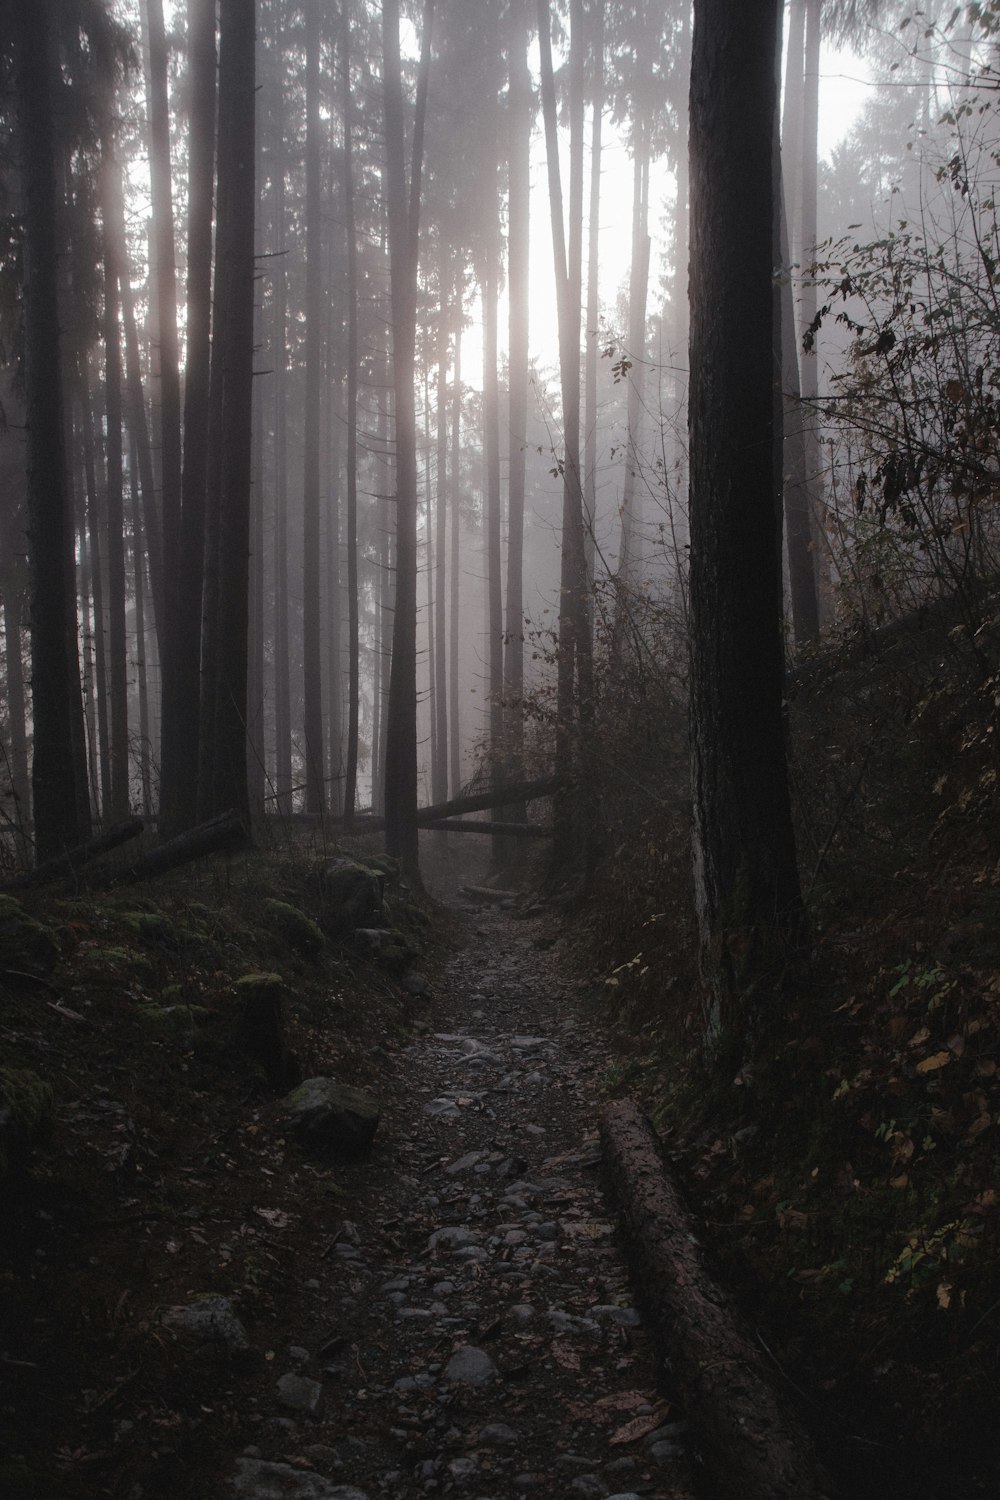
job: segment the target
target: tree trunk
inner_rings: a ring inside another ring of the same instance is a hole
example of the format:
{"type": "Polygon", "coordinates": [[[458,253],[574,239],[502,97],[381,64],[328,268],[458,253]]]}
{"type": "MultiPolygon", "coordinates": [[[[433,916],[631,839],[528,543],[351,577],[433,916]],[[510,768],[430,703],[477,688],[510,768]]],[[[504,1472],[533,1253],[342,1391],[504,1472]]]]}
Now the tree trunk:
{"type": "MultiPolygon", "coordinates": [[[[533,101],[527,55],[529,38],[527,0],[513,0],[509,14],[509,106],[508,327],[509,407],[508,522],[507,583],[504,673],[506,776],[515,781],[521,773],[524,735],[524,673],[523,560],[529,354],[530,142],[533,101]]],[[[508,808],[509,821],[524,821],[521,807],[508,808]]]]}
{"type": "Polygon", "coordinates": [[[435,742],[432,764],[432,800],[439,801],[446,797],[448,790],[448,726],[446,624],[446,583],[448,488],[448,424],[447,379],[449,340],[448,333],[448,288],[450,253],[442,238],[439,269],[439,310],[436,405],[436,443],[437,477],[435,512],[436,531],[434,603],[432,628],[435,647],[435,688],[434,692],[435,742]]]}
{"type": "Polygon", "coordinates": [[[303,686],[305,781],[305,811],[322,814],[325,806],[320,623],[320,562],[319,489],[320,417],[322,240],[320,176],[319,64],[320,37],[319,22],[321,0],[308,0],[306,9],[306,245],[304,468],[303,514],[303,686]]]}
{"type": "Polygon", "coordinates": [[[184,398],[184,423],[178,591],[178,622],[181,626],[176,644],[176,721],[174,727],[175,803],[176,827],[190,826],[196,820],[199,746],[202,730],[200,718],[201,628],[204,597],[205,528],[211,353],[212,224],[215,153],[216,49],[215,0],[188,0],[188,68],[190,99],[186,360],[184,398]]]}
{"type": "Polygon", "coordinates": [[[789,801],[782,705],[783,679],[779,486],[774,440],[776,421],[773,272],[778,250],[776,147],[778,6],[733,7],[727,0],[696,0],[691,85],[691,617],[691,695],[696,894],[708,1037],[723,1068],[746,1057],[765,1004],[765,989],[777,988],[803,925],[789,801]]]}
{"type": "MultiPolygon", "coordinates": [[[[579,332],[582,279],[583,119],[583,0],[572,0],[570,60],[570,241],[567,253],[558,149],[555,93],[550,40],[548,0],[538,0],[543,105],[558,314],[564,439],[562,541],[557,695],[556,772],[568,778],[581,746],[591,755],[594,747],[586,742],[592,710],[591,644],[583,533],[583,500],[580,465],[580,361],[579,332]]],[[[589,798],[581,790],[583,779],[563,793],[557,801],[553,863],[557,867],[569,864],[579,852],[580,810],[589,798]]]]}
{"type": "Polygon", "coordinates": [[[588,270],[586,307],[584,388],[585,392],[584,511],[586,573],[589,586],[594,582],[598,411],[597,394],[597,374],[599,351],[599,287],[600,191],[604,94],[604,15],[603,0],[596,0],[594,11],[595,34],[593,40],[594,62],[591,151],[591,166],[588,223],[588,270]]]}
{"type": "Polygon", "coordinates": [[[73,526],[67,495],[58,291],[58,239],[53,99],[55,67],[50,38],[51,0],[37,0],[36,4],[14,7],[11,14],[15,46],[14,80],[20,132],[23,209],[22,241],[27,447],[27,509],[31,586],[31,620],[33,751],[32,780],[36,856],[40,861],[89,837],[89,805],[81,804],[77,786],[75,744],[83,739],[75,589],[67,562],[73,526]]]}
{"type": "Polygon", "coordinates": [[[18,851],[21,862],[26,865],[29,861],[31,814],[26,721],[26,704],[21,637],[21,624],[24,602],[24,582],[22,577],[17,585],[10,579],[15,567],[8,566],[8,583],[3,593],[4,639],[6,662],[6,686],[10,742],[10,781],[14,804],[13,820],[15,825],[18,851]]]}
{"type": "Polygon", "coordinates": [[[353,130],[351,80],[351,4],[345,2],[342,18],[342,106],[344,141],[342,163],[347,275],[345,292],[347,300],[346,417],[347,438],[346,475],[346,524],[348,619],[348,725],[344,793],[344,820],[349,827],[356,807],[359,736],[360,686],[360,650],[357,482],[358,450],[358,297],[357,240],[354,199],[353,130]]]}
{"type": "Polygon", "coordinates": [[[453,388],[451,476],[451,517],[449,575],[449,650],[448,654],[449,688],[448,726],[449,734],[449,779],[451,792],[456,795],[461,785],[461,719],[459,693],[460,673],[459,649],[460,637],[460,502],[462,485],[461,476],[461,437],[463,390],[462,379],[462,325],[464,313],[461,268],[456,258],[455,267],[455,344],[453,388]]]}
{"type": "MultiPolygon", "coordinates": [[[[275,776],[278,813],[287,814],[292,812],[291,706],[289,644],[287,420],[287,302],[288,288],[286,258],[284,253],[286,216],[284,114],[284,78],[279,76],[276,89],[275,225],[279,251],[275,277],[273,346],[275,371],[274,392],[275,507],[274,526],[274,686],[275,708],[275,776]]],[[[283,20],[283,9],[278,10],[278,24],[283,20]]],[[[282,53],[278,47],[279,68],[282,53]]]]}
{"type": "Polygon", "coordinates": [[[220,455],[221,459],[216,645],[218,669],[214,710],[209,805],[213,814],[229,807],[246,819],[249,815],[246,757],[249,527],[251,474],[254,251],[255,0],[220,0],[219,135],[219,194],[215,313],[215,338],[221,341],[220,455]]]}
{"type": "Polygon", "coordinates": [[[169,108],[167,83],[168,61],[161,0],[146,0],[149,46],[149,152],[160,384],[160,443],[162,555],[164,573],[160,646],[161,690],[162,696],[160,766],[162,799],[168,811],[176,800],[178,783],[175,756],[177,742],[176,663],[178,628],[179,537],[181,505],[181,418],[169,108]]]}
{"type": "Polygon", "coordinates": [[[107,685],[107,637],[104,604],[106,590],[102,542],[103,520],[100,499],[104,485],[98,474],[98,448],[90,388],[90,374],[87,359],[81,356],[78,372],[86,491],[86,524],[91,595],[93,606],[94,687],[97,726],[94,806],[110,807],[111,801],[110,740],[107,685]]]}
{"type": "Polygon", "coordinates": [[[417,479],[414,374],[418,244],[424,121],[430,61],[430,39],[434,0],[425,0],[420,68],[418,78],[409,191],[406,181],[402,83],[400,73],[398,0],[383,0],[384,95],[393,347],[393,382],[395,413],[396,491],[396,581],[384,775],[387,851],[401,858],[411,877],[418,877],[417,802],[416,662],[417,587],[417,479]]]}
{"type": "Polygon", "coordinates": [[[651,244],[648,229],[648,195],[650,144],[648,121],[637,119],[635,123],[631,260],[629,295],[628,359],[630,364],[627,380],[627,429],[621,515],[621,537],[618,574],[619,593],[615,613],[629,610],[629,598],[637,589],[641,559],[641,508],[639,482],[646,379],[646,313],[651,244]]]}
{"type": "Polygon", "coordinates": [[[108,567],[108,655],[111,717],[110,736],[111,799],[103,814],[117,824],[129,814],[129,764],[124,529],[123,436],[121,334],[119,312],[119,282],[127,271],[119,262],[114,210],[115,166],[109,130],[102,134],[100,177],[104,282],[103,334],[105,347],[106,473],[106,536],[108,567]]]}

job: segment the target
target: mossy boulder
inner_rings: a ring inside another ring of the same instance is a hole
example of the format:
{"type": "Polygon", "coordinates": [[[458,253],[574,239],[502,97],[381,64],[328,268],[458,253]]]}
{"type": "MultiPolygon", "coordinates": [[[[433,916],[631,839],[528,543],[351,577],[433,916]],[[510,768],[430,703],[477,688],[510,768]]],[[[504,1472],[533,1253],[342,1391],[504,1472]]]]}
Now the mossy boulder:
{"type": "Polygon", "coordinates": [[[319,1076],[306,1080],[285,1099],[285,1107],[289,1128],[306,1148],[346,1158],[361,1158],[370,1150],[380,1117],[380,1107],[376,1100],[361,1089],[340,1083],[332,1078],[319,1076]]]}
{"type": "Polygon", "coordinates": [[[0,1181],[23,1166],[31,1149],[36,1145],[45,1143],[51,1133],[54,1115],[53,1090],[36,1073],[27,1069],[0,1067],[0,1181]]]}
{"type": "Polygon", "coordinates": [[[278,936],[293,950],[313,957],[325,947],[325,939],[321,930],[314,921],[291,903],[268,897],[263,903],[263,914],[268,928],[278,936]]]}
{"type": "Polygon", "coordinates": [[[128,911],[121,914],[121,920],[131,938],[149,946],[175,946],[178,941],[178,934],[173,922],[160,912],[146,911],[128,911]]]}
{"type": "Polygon", "coordinates": [[[54,933],[49,927],[29,914],[13,896],[0,894],[0,968],[24,969],[40,973],[49,973],[59,956],[59,946],[54,933]]]}
{"type": "Polygon", "coordinates": [[[373,927],[381,924],[386,876],[383,871],[369,864],[342,857],[338,857],[325,863],[318,873],[317,882],[323,905],[323,920],[326,925],[336,932],[349,932],[361,927],[373,927]]]}

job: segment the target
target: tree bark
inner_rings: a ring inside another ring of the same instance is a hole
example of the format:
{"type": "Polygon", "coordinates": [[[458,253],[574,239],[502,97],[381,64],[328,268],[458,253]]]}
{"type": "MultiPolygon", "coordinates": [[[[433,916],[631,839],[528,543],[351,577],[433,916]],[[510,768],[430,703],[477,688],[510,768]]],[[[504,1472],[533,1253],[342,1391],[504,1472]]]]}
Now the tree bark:
{"type": "Polygon", "coordinates": [[[149,46],[149,148],[160,387],[159,416],[163,585],[160,654],[162,704],[160,760],[162,795],[168,810],[178,792],[175,754],[177,742],[176,665],[178,623],[179,540],[182,478],[180,389],[169,110],[167,81],[168,61],[161,0],[146,0],[149,46]]]}
{"type": "Polygon", "coordinates": [[[320,624],[320,531],[319,518],[320,462],[320,418],[322,235],[321,221],[319,92],[320,0],[308,0],[306,7],[306,198],[305,381],[303,521],[303,688],[305,779],[305,811],[322,814],[325,805],[320,624]]]}
{"type": "Polygon", "coordinates": [[[725,0],[696,0],[691,83],[691,599],[691,705],[696,899],[706,1000],[706,1030],[722,1068],[748,1055],[771,989],[777,989],[802,932],[802,908],[790,811],[782,704],[783,658],[779,483],[774,439],[776,420],[773,272],[778,248],[776,141],[778,5],[732,6],[725,0]]]}
{"type": "MultiPolygon", "coordinates": [[[[514,780],[520,775],[524,746],[524,661],[523,558],[529,356],[530,147],[533,101],[527,55],[529,38],[527,0],[511,0],[508,45],[509,66],[508,335],[509,429],[507,584],[504,671],[505,733],[507,777],[514,780]]],[[[513,821],[524,821],[516,807],[509,810],[513,821]]]]}
{"type": "Polygon", "coordinates": [[[28,536],[31,571],[31,645],[33,745],[32,781],[36,857],[41,860],[89,836],[89,807],[79,798],[74,745],[83,738],[75,588],[68,563],[73,527],[66,480],[58,273],[59,236],[57,220],[54,115],[55,63],[51,48],[51,0],[37,0],[36,4],[12,7],[16,103],[20,132],[23,203],[23,273],[28,536]]]}
{"type": "Polygon", "coordinates": [[[251,476],[254,249],[255,0],[220,0],[219,141],[219,208],[215,297],[216,337],[220,342],[220,461],[218,587],[216,630],[217,674],[212,729],[211,779],[207,784],[208,807],[214,814],[227,807],[249,820],[246,755],[249,525],[251,476]]]}
{"type": "Polygon", "coordinates": [[[451,517],[449,571],[449,646],[448,657],[449,691],[448,727],[449,735],[449,789],[456,794],[461,785],[461,715],[459,694],[460,672],[460,504],[462,488],[461,461],[461,439],[463,392],[462,377],[462,326],[464,314],[462,274],[457,259],[455,265],[455,336],[451,436],[451,517]]]}
{"type": "Polygon", "coordinates": [[[352,6],[345,2],[342,18],[342,107],[344,140],[342,164],[342,182],[346,243],[347,350],[346,363],[346,417],[347,439],[346,468],[346,526],[348,618],[348,721],[344,797],[344,819],[348,828],[354,815],[357,797],[360,699],[360,619],[358,552],[358,385],[359,376],[358,331],[358,266],[354,192],[352,95],[351,88],[351,40],[352,6]]]}
{"type": "Polygon", "coordinates": [[[216,31],[215,0],[188,0],[190,118],[189,153],[186,354],[178,590],[178,636],[175,649],[176,720],[173,727],[175,780],[173,809],[169,819],[178,827],[190,826],[196,820],[199,747],[202,730],[200,715],[201,632],[204,591],[206,485],[207,481],[211,354],[212,225],[214,190],[216,78],[216,31]]]}
{"type": "Polygon", "coordinates": [[[393,341],[393,383],[395,415],[396,485],[396,580],[384,774],[387,851],[401,858],[410,876],[418,878],[416,684],[417,567],[417,474],[414,376],[418,241],[424,122],[430,62],[430,39],[434,0],[425,0],[409,188],[406,181],[402,83],[400,69],[398,0],[382,0],[387,201],[393,341]]]}
{"type": "Polygon", "coordinates": [[[592,111],[591,166],[588,220],[588,264],[585,339],[584,402],[585,418],[584,475],[584,543],[588,586],[594,582],[598,416],[597,384],[599,317],[599,268],[602,132],[604,97],[604,0],[596,0],[594,11],[595,34],[593,40],[594,65],[592,111]]]}

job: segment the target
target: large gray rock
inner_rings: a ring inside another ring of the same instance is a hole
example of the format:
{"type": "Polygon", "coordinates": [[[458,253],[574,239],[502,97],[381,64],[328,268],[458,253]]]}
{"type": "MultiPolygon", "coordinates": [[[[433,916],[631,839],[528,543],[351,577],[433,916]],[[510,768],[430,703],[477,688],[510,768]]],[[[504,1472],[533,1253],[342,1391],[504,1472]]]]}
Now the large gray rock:
{"type": "Polygon", "coordinates": [[[380,1109],[376,1099],[360,1089],[323,1076],[306,1080],[285,1099],[289,1127],[305,1146],[314,1150],[325,1150],[344,1157],[356,1158],[365,1155],[370,1149],[380,1118],[380,1109]]]}
{"type": "Polygon", "coordinates": [[[456,1350],[449,1360],[442,1376],[449,1383],[475,1386],[485,1384],[496,1378],[498,1373],[496,1365],[486,1352],[473,1346],[463,1345],[456,1350]]]}
{"type": "Polygon", "coordinates": [[[365,1493],[350,1485],[334,1484],[317,1473],[296,1469],[287,1464],[273,1463],[253,1458],[240,1458],[237,1464],[237,1475],[234,1481],[235,1492],[246,1500],[369,1500],[365,1493]]]}
{"type": "Polygon", "coordinates": [[[162,1318],[163,1325],[190,1333],[206,1342],[218,1342],[234,1352],[249,1348],[249,1339],[245,1328],[229,1299],[217,1294],[204,1294],[185,1306],[177,1306],[167,1309],[162,1318]]]}
{"type": "Polygon", "coordinates": [[[289,1409],[311,1415],[315,1414],[322,1398],[322,1387],[319,1381],[290,1371],[277,1381],[278,1398],[281,1405],[289,1409]]]}

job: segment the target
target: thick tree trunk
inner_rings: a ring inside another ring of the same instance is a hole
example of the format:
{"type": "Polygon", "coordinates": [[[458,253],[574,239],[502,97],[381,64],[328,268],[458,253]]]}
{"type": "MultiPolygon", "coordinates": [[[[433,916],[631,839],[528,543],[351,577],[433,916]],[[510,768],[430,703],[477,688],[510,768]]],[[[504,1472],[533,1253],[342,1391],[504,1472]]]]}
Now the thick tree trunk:
{"type": "Polygon", "coordinates": [[[221,341],[220,375],[221,461],[216,642],[218,668],[212,729],[212,771],[208,805],[214,814],[227,807],[249,818],[246,754],[249,523],[250,517],[254,259],[255,0],[220,0],[219,143],[219,211],[215,300],[216,338],[221,341]]]}
{"type": "Polygon", "coordinates": [[[775,153],[777,6],[732,7],[727,0],[695,0],[690,127],[692,206],[691,271],[691,693],[696,900],[707,1001],[707,1032],[723,1067],[746,1056],[771,989],[776,989],[801,932],[802,912],[789,801],[782,706],[783,670],[779,479],[775,464],[774,271],[778,248],[777,179],[775,153]]]}
{"type": "MultiPolygon", "coordinates": [[[[278,813],[291,814],[293,798],[289,629],[287,379],[288,354],[286,350],[288,281],[284,249],[286,220],[284,79],[281,75],[277,80],[275,122],[276,143],[274,220],[279,252],[275,277],[273,335],[275,376],[274,385],[274,441],[275,461],[274,538],[274,678],[275,716],[275,783],[278,813]]],[[[278,24],[283,20],[283,9],[278,9],[278,24]]],[[[278,47],[278,66],[280,70],[282,52],[278,47]]]]}
{"type": "MultiPolygon", "coordinates": [[[[10,779],[14,805],[13,821],[15,825],[19,858],[27,865],[29,858],[29,831],[31,823],[30,783],[26,726],[26,705],[21,636],[21,626],[24,604],[24,582],[22,577],[17,584],[9,580],[3,595],[6,686],[10,743],[10,779]]],[[[15,569],[8,567],[8,580],[15,569]]]]}
{"type": "Polygon", "coordinates": [[[163,799],[168,810],[177,798],[177,772],[175,754],[177,742],[176,665],[178,622],[179,541],[182,479],[180,393],[176,279],[167,77],[168,61],[161,0],[146,0],[149,48],[149,132],[153,252],[159,353],[160,407],[159,451],[161,484],[162,556],[164,573],[160,645],[161,690],[162,696],[160,764],[163,799]]]}
{"type": "Polygon", "coordinates": [[[59,235],[57,221],[53,98],[55,67],[50,38],[51,0],[38,0],[32,5],[12,7],[16,104],[20,129],[23,206],[22,252],[25,348],[25,395],[27,438],[27,505],[31,590],[33,760],[32,779],[36,857],[41,860],[89,836],[89,805],[81,803],[77,785],[75,744],[83,739],[75,590],[68,563],[73,525],[67,494],[58,284],[59,235]]]}
{"type": "Polygon", "coordinates": [[[215,0],[188,0],[189,72],[190,105],[186,355],[178,597],[178,635],[175,654],[176,721],[173,727],[176,777],[172,815],[177,827],[190,826],[196,819],[199,746],[202,729],[200,717],[201,629],[204,596],[205,530],[211,355],[212,228],[215,150],[216,64],[215,0]]]}

